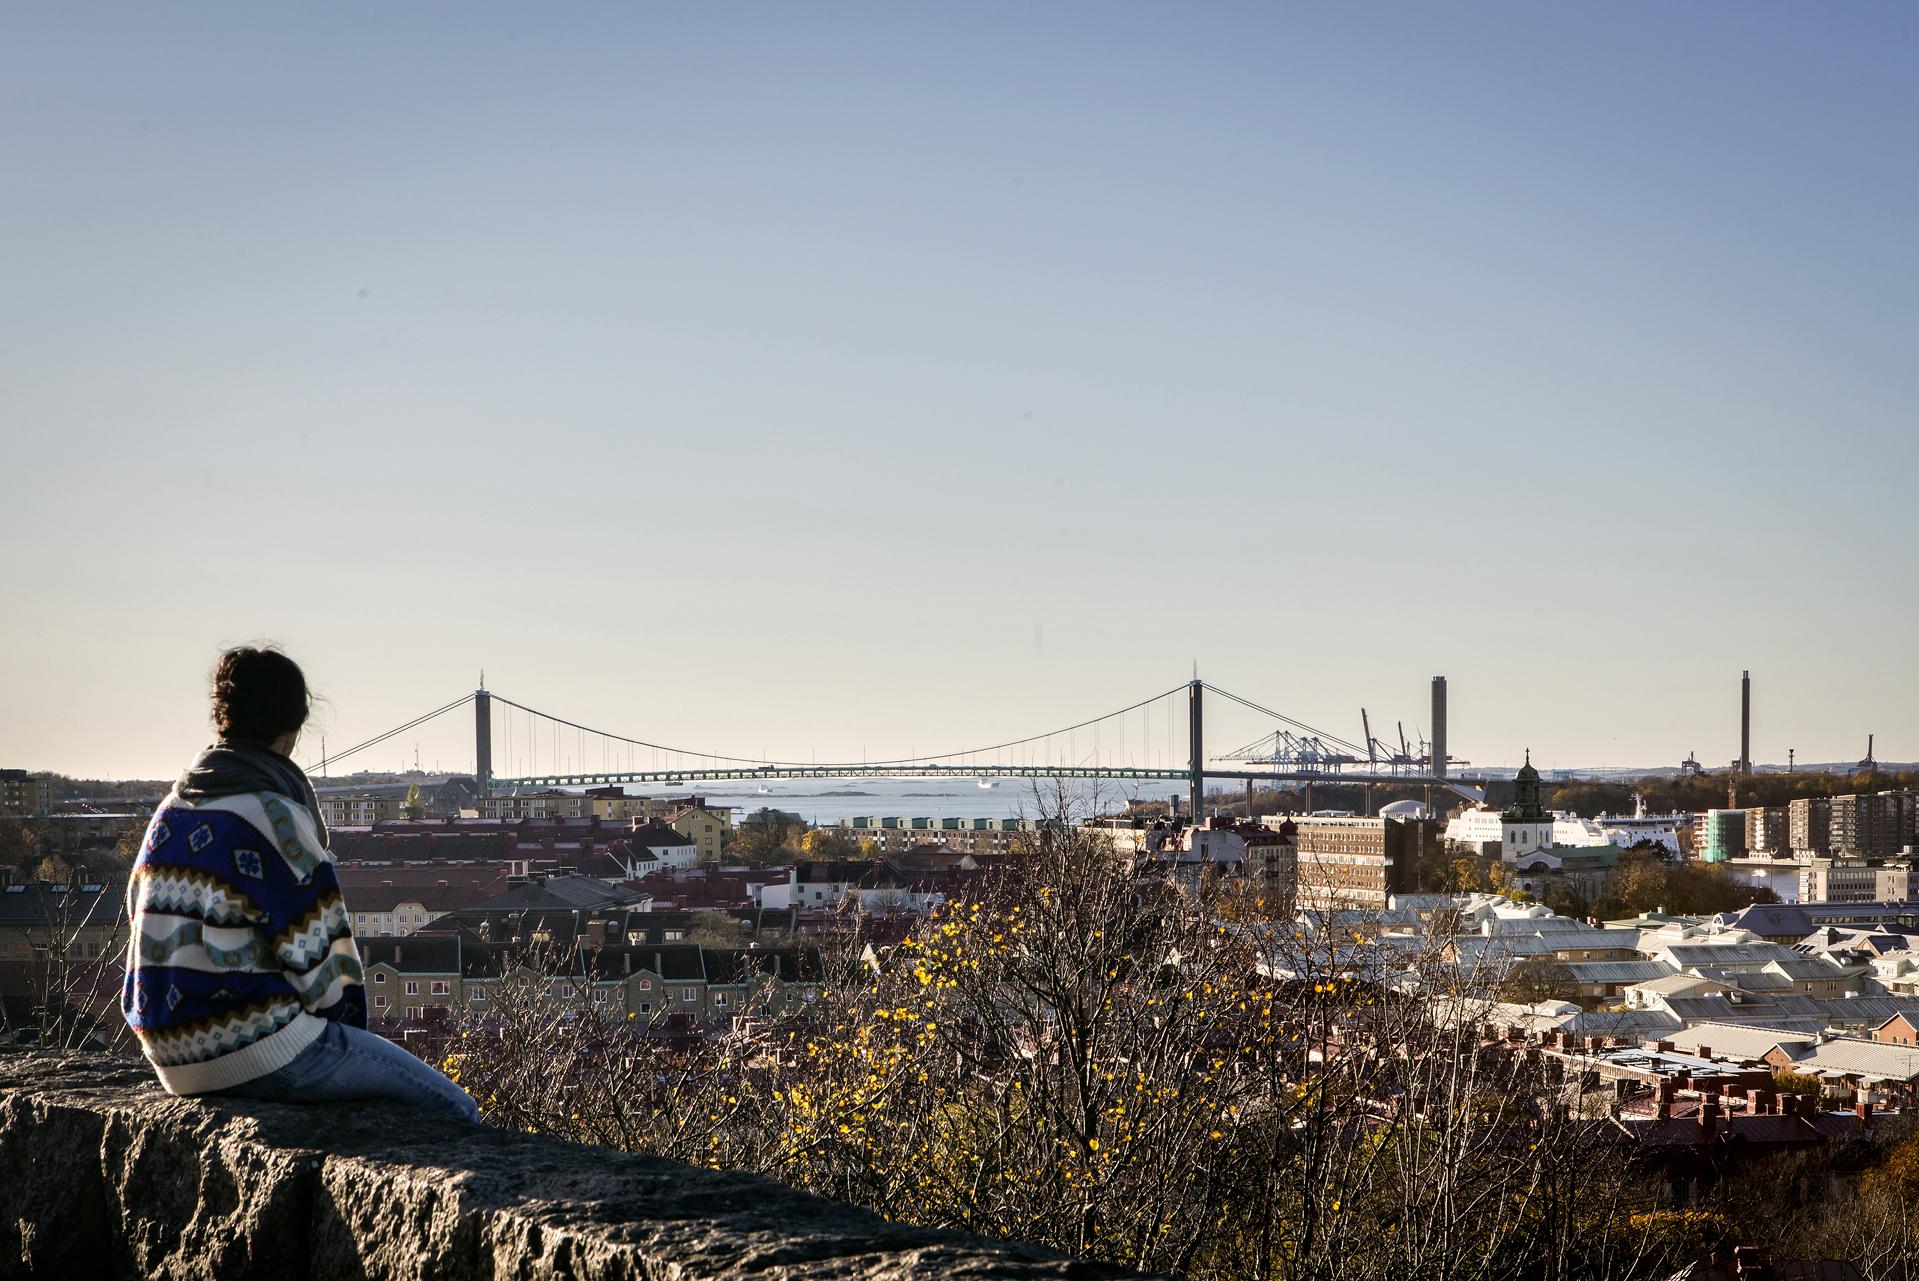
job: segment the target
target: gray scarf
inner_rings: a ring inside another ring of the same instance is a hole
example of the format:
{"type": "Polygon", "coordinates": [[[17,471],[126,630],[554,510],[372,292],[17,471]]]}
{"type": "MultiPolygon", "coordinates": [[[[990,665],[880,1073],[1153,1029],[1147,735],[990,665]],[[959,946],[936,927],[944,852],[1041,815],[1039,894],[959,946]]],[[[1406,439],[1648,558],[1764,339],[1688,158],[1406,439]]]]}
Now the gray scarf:
{"type": "Polygon", "coordinates": [[[175,791],[185,800],[201,800],[254,792],[268,792],[282,795],[306,807],[311,813],[323,846],[331,843],[315,793],[308,778],[293,760],[261,744],[229,739],[206,748],[178,780],[175,791]]]}

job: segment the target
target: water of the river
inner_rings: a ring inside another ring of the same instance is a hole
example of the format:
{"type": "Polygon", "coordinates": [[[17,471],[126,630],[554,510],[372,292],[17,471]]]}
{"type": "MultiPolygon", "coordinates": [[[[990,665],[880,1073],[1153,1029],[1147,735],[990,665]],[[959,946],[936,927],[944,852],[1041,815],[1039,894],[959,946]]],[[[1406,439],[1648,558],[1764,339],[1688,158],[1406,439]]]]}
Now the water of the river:
{"type": "MultiPolygon", "coordinates": [[[[1042,792],[1036,797],[1034,780],[1000,778],[984,788],[973,778],[797,780],[756,783],[709,783],[689,789],[666,789],[659,786],[627,785],[629,793],[664,796],[694,793],[736,808],[736,819],[757,808],[769,807],[796,813],[813,824],[834,824],[847,817],[998,818],[1032,816],[1058,808],[1051,780],[1038,782],[1042,792]]],[[[1067,782],[1070,811],[1077,814],[1116,810],[1135,797],[1162,799],[1177,793],[1184,795],[1185,783],[1179,779],[1143,782],[1067,782]]]]}

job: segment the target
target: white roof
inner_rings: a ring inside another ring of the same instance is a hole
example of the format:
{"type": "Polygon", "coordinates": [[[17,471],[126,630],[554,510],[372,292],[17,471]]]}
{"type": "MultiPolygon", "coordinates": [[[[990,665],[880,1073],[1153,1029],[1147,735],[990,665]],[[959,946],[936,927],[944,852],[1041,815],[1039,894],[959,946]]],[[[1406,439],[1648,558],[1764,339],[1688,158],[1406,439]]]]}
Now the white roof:
{"type": "Polygon", "coordinates": [[[1816,1045],[1810,1054],[1798,1061],[1801,1068],[1814,1071],[1901,1081],[1919,1078],[1919,1047],[1896,1045],[1858,1038],[1834,1038],[1816,1045]]]}
{"type": "Polygon", "coordinates": [[[1635,984],[1635,990],[1652,995],[1667,995],[1685,993],[1697,993],[1709,988],[1717,988],[1723,991],[1731,990],[1730,986],[1692,973],[1674,973],[1635,984]]]}
{"type": "Polygon", "coordinates": [[[1703,1046],[1710,1048],[1715,1057],[1757,1061],[1777,1045],[1791,1046],[1811,1044],[1818,1038],[1811,1033],[1758,1026],[1705,1022],[1666,1035],[1658,1039],[1669,1041],[1678,1049],[1692,1052],[1703,1046]]]}

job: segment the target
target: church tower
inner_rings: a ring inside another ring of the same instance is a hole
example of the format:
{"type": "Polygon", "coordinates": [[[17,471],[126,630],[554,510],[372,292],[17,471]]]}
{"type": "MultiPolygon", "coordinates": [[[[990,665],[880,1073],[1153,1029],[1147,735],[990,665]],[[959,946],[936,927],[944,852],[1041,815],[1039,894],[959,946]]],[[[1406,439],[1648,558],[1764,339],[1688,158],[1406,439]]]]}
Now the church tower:
{"type": "Polygon", "coordinates": [[[1530,752],[1528,748],[1524,765],[1515,776],[1515,801],[1502,812],[1501,858],[1508,863],[1516,863],[1525,856],[1551,850],[1553,843],[1553,819],[1540,802],[1540,773],[1530,764],[1530,752]]]}

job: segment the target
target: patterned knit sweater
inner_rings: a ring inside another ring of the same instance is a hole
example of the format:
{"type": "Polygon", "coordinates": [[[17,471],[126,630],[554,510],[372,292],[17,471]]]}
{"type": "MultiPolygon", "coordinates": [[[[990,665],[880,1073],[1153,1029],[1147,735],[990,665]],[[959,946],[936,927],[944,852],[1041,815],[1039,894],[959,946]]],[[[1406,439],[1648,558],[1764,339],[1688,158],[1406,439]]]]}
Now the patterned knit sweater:
{"type": "Polygon", "coordinates": [[[168,1092],[200,1095],[234,1086],[283,1067],[312,1042],[330,1019],[366,1026],[362,968],[333,864],[320,828],[308,807],[270,790],[187,800],[177,790],[156,810],[130,877],[129,902],[132,929],[122,1001],[123,1014],[168,1092]]]}

